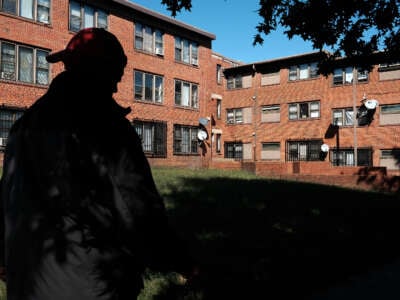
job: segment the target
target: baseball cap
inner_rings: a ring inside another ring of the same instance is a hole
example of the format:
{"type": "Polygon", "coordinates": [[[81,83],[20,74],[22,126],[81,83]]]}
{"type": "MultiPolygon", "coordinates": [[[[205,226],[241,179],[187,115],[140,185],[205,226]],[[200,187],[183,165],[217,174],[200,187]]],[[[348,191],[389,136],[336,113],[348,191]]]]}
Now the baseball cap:
{"type": "Polygon", "coordinates": [[[57,52],[52,53],[46,56],[46,60],[51,63],[54,63],[62,61],[67,66],[78,65],[88,59],[103,61],[115,61],[125,65],[127,59],[122,46],[115,35],[102,28],[86,28],[81,30],[74,35],[68,43],[65,49],[57,52]]]}

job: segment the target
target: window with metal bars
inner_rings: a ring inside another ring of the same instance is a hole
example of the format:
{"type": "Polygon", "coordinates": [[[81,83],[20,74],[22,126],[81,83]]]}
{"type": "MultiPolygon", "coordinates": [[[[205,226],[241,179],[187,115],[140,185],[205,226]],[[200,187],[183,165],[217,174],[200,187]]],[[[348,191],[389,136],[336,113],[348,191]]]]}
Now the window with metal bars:
{"type": "Polygon", "coordinates": [[[308,140],[286,141],[286,161],[320,161],[321,147],[323,143],[322,138],[317,140],[308,140]]]}
{"type": "Polygon", "coordinates": [[[20,109],[9,108],[5,107],[0,107],[0,151],[3,151],[5,148],[9,134],[9,132],[12,126],[15,122],[15,121],[21,117],[24,111],[20,109]]]}
{"type": "Polygon", "coordinates": [[[238,160],[244,159],[243,158],[243,143],[241,142],[226,142],[224,145],[224,157],[227,158],[232,158],[238,160]]]}
{"type": "MultiPolygon", "coordinates": [[[[355,166],[354,148],[350,147],[345,148],[332,148],[330,151],[330,159],[331,165],[336,166],[355,166]]],[[[357,166],[372,166],[372,148],[357,148],[357,166]]]]}
{"type": "Polygon", "coordinates": [[[142,144],[143,150],[147,156],[156,157],[167,157],[167,152],[166,148],[167,146],[167,137],[166,133],[167,131],[167,127],[166,123],[162,122],[148,121],[134,120],[133,125],[141,140],[142,144]]]}
{"type": "Polygon", "coordinates": [[[199,128],[198,126],[191,126],[174,124],[173,142],[173,146],[174,154],[178,154],[189,155],[198,154],[198,140],[197,135],[199,128]]]}

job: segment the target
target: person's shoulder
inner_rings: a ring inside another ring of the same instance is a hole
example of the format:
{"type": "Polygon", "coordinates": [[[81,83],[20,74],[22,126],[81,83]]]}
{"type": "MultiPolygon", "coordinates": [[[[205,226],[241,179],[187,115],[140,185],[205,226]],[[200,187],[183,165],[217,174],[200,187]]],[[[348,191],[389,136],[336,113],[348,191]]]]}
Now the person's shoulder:
{"type": "Polygon", "coordinates": [[[39,120],[43,121],[43,117],[45,114],[41,112],[45,106],[46,99],[46,95],[45,95],[41,97],[33,104],[26,110],[24,112],[20,118],[14,123],[13,127],[16,129],[21,129],[27,127],[34,128],[35,126],[33,125],[41,123],[39,120]]]}

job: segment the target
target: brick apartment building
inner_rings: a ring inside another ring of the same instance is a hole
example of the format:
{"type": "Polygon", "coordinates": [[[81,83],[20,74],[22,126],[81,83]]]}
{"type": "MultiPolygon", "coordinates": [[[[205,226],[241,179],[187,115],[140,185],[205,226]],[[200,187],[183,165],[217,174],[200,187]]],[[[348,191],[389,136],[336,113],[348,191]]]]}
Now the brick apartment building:
{"type": "Polygon", "coordinates": [[[400,147],[400,62],[388,62],[375,65],[371,71],[364,70],[347,65],[346,58],[336,60],[333,72],[328,76],[318,75],[317,64],[324,54],[319,52],[315,52],[272,60],[237,66],[224,70],[227,83],[223,96],[224,106],[222,119],[226,122],[223,129],[224,157],[241,158],[238,163],[253,169],[256,173],[272,175],[281,174],[325,175],[356,174],[363,170],[380,169],[392,175],[399,175],[400,147]],[[357,120],[354,122],[353,111],[357,120]]]}
{"type": "Polygon", "coordinates": [[[384,167],[392,174],[399,174],[400,140],[400,62],[389,62],[374,66],[370,72],[346,65],[346,59],[337,60],[337,69],[327,77],[316,74],[316,69],[321,53],[315,52],[248,64],[244,64],[212,51],[212,41],[216,39],[215,35],[124,0],[28,0],[0,0],[0,149],[4,149],[11,124],[46,90],[53,77],[63,69],[62,64],[49,65],[44,57],[52,51],[63,49],[74,33],[84,27],[103,27],[115,34],[120,40],[128,57],[128,64],[115,98],[122,105],[132,107],[132,113],[127,116],[142,138],[143,148],[152,165],[221,168],[246,168],[262,175],[309,174],[323,175],[353,174],[361,167],[384,167]],[[360,117],[354,123],[354,110],[360,117]],[[205,140],[198,132],[206,132],[205,140]]]}

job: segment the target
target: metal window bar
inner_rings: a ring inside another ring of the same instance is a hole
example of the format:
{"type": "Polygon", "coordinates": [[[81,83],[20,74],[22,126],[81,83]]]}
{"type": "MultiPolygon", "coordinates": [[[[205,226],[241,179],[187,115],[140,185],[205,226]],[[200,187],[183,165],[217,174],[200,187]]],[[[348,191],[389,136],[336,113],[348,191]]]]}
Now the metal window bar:
{"type": "Polygon", "coordinates": [[[308,141],[286,141],[286,161],[316,161],[320,160],[320,154],[321,150],[322,140],[312,140],[308,141]]]}
{"type": "Polygon", "coordinates": [[[225,143],[224,148],[225,158],[232,158],[236,160],[241,160],[243,157],[243,144],[241,143],[225,143]]]}
{"type": "Polygon", "coordinates": [[[6,109],[0,109],[0,150],[2,150],[5,148],[9,134],[9,132],[12,126],[15,122],[17,120],[22,116],[23,112],[22,110],[6,109]]]}
{"type": "MultiPolygon", "coordinates": [[[[330,151],[330,159],[331,165],[336,166],[354,166],[355,164],[354,152],[354,148],[343,148],[339,149],[335,148],[330,151]]],[[[372,148],[357,148],[357,159],[358,163],[357,166],[373,166],[372,157],[372,148]]]]}
{"type": "Polygon", "coordinates": [[[196,126],[174,125],[174,145],[173,143],[174,154],[180,154],[189,155],[198,154],[198,142],[197,137],[198,127],[196,126]]]}
{"type": "Polygon", "coordinates": [[[167,142],[166,133],[166,127],[167,129],[166,123],[162,122],[148,122],[144,121],[134,120],[133,125],[140,138],[142,143],[142,147],[147,156],[156,157],[166,157],[166,140],[167,142]]]}
{"type": "Polygon", "coordinates": [[[167,153],[166,147],[167,139],[167,127],[166,123],[160,123],[162,122],[158,123],[154,123],[154,145],[153,150],[154,148],[153,156],[158,157],[166,157],[167,153]]]}

